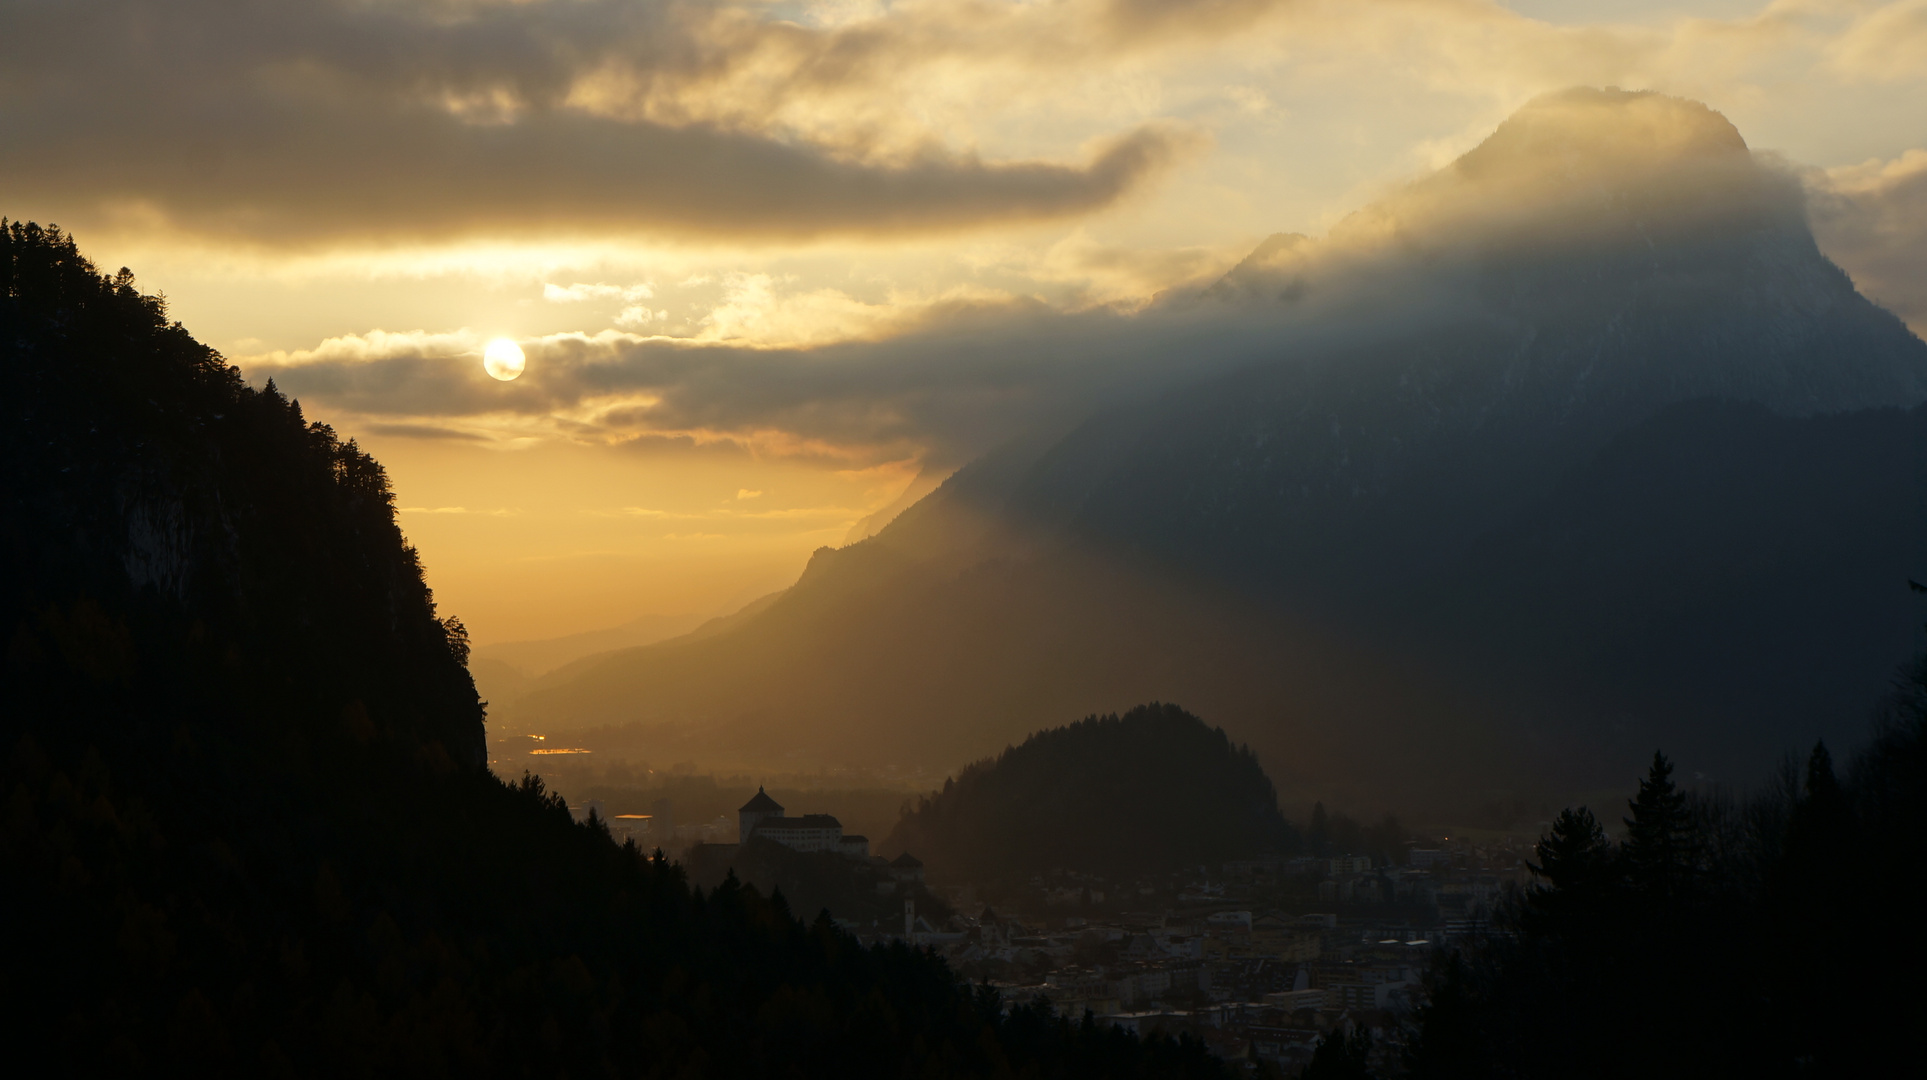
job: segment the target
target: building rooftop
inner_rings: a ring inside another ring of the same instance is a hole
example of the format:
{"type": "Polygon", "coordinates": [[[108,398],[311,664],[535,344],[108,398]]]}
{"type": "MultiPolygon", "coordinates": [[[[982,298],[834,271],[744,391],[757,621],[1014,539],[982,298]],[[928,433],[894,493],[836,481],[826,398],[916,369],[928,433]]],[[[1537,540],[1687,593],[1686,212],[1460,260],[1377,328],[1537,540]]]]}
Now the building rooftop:
{"type": "Polygon", "coordinates": [[[741,808],[738,813],[747,812],[765,812],[782,813],[784,808],[774,800],[759,786],[758,794],[741,808]]]}
{"type": "Polygon", "coordinates": [[[840,823],[835,817],[825,814],[810,814],[792,818],[786,817],[769,819],[756,824],[757,832],[770,831],[810,829],[841,828],[840,823]]]}
{"type": "Polygon", "coordinates": [[[923,867],[922,862],[909,853],[905,851],[889,864],[893,867],[903,869],[914,869],[923,867]]]}

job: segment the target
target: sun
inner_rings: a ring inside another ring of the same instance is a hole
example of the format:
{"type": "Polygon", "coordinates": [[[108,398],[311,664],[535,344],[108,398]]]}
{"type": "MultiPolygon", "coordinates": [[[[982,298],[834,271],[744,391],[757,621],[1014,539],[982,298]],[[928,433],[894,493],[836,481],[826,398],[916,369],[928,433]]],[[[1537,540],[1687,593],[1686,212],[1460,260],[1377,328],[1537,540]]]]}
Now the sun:
{"type": "Polygon", "coordinates": [[[487,344],[484,354],[484,368],[491,377],[503,381],[513,380],[524,372],[527,361],[522,350],[514,341],[507,338],[495,338],[487,344]]]}

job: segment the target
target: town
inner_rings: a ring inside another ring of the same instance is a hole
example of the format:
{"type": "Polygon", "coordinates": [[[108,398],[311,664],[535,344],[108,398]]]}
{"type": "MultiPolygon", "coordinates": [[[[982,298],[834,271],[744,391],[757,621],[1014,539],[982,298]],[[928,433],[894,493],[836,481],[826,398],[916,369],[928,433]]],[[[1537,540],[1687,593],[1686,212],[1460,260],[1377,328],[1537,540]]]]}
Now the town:
{"type": "Polygon", "coordinates": [[[1529,881],[1530,838],[1513,834],[1442,836],[1410,843],[1394,860],[1350,853],[1326,857],[1271,855],[1191,868],[1184,873],[1122,882],[1062,870],[1015,885],[929,880],[925,865],[908,851],[890,859],[870,853],[867,837],[844,834],[836,817],[822,813],[787,817],[785,808],[761,790],[738,813],[735,842],[724,841],[725,822],[679,826],[660,838],[652,833],[650,815],[603,816],[593,800],[572,808],[579,821],[597,817],[618,841],[661,846],[699,880],[718,881],[752,846],[773,845],[848,873],[879,914],[857,919],[835,911],[836,922],[867,946],[901,941],[932,950],[971,983],[993,986],[1007,1004],[1039,1003],[1075,1020],[1088,1013],[1098,1022],[1134,1032],[1195,1035],[1227,1062],[1265,1062],[1289,1072],[1302,1068],[1327,1032],[1366,1029],[1382,1048],[1420,1002],[1423,978],[1434,952],[1486,931],[1495,901],[1529,881]]]}

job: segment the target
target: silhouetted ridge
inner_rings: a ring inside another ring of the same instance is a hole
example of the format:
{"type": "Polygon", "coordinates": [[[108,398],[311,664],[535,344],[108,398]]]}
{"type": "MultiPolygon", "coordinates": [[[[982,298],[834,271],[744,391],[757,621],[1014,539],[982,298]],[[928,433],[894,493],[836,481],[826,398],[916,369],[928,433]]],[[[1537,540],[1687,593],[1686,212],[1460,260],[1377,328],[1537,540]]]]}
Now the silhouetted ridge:
{"type": "Polygon", "coordinates": [[[918,852],[938,875],[965,880],[1021,880],[1057,869],[1128,877],[1296,848],[1299,839],[1278,811],[1276,791],[1249,750],[1175,705],[1151,704],[1035,734],[994,758],[973,763],[903,816],[884,846],[918,852]]]}
{"type": "Polygon", "coordinates": [[[8,349],[10,414],[1,441],[10,465],[4,476],[5,610],[22,613],[16,636],[61,638],[69,659],[83,658],[123,682],[192,680],[213,667],[250,693],[296,696],[302,718],[332,725],[348,707],[362,711],[374,735],[478,769],[484,765],[482,711],[465,670],[466,639],[457,622],[440,622],[414,550],[400,538],[386,474],[378,463],[269,387],[255,392],[217,355],[166,318],[163,301],[137,293],[127,270],[102,278],[61,233],[16,223],[0,231],[0,330],[8,349]]]}
{"type": "Polygon", "coordinates": [[[103,279],[59,231],[13,223],[0,228],[0,371],[7,383],[0,477],[0,625],[6,637],[1,715],[0,920],[13,929],[0,975],[0,1011],[63,1072],[78,1075],[474,1075],[1219,1077],[1224,1071],[1201,1047],[1072,1025],[960,986],[939,960],[900,946],[866,951],[825,917],[800,923],[784,900],[730,881],[693,893],[680,868],[614,843],[602,823],[577,824],[538,778],[507,786],[482,767],[482,709],[463,666],[467,647],[459,622],[438,620],[415,553],[401,539],[382,468],[270,388],[256,392],[121,274],[103,279]]]}

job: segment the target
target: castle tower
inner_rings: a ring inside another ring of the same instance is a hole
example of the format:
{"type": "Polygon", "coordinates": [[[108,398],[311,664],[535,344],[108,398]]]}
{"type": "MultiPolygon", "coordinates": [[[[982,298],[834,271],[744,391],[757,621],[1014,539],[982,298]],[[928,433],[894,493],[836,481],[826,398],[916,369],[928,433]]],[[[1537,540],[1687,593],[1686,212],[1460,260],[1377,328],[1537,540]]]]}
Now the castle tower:
{"type": "Polygon", "coordinates": [[[739,809],[739,843],[746,843],[757,825],[767,818],[784,818],[784,808],[774,800],[759,786],[758,794],[739,809]]]}

